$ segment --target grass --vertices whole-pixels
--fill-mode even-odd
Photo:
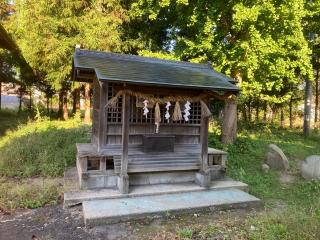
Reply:
[[[33,208],[42,206],[48,204],[56,203],[61,197],[62,188],[61,181],[65,167],[71,166],[75,165],[76,151],[75,142],[88,142],[90,138],[90,126],[83,124],[78,117],[66,121],[50,120],[45,117],[39,117],[35,120],[28,119],[25,112],[19,113],[6,110],[0,112],[0,121],[1,131],[6,134],[0,138],[0,208],[5,209],[7,211],[18,208]],[[13,125],[9,125],[10,121]]]
[[[56,204],[61,201],[62,197],[63,187],[62,183],[62,179],[56,178],[41,178],[19,179],[6,178],[2,177],[0,180],[0,210],[9,211],[13,209],[22,208],[37,208],[49,204]]]
[[[61,121],[55,120],[51,121],[47,119],[42,119],[42,120],[30,122],[30,121],[26,124],[21,125],[13,131],[8,131],[6,135],[0,139],[0,175],[6,176],[29,177],[39,176],[48,177],[58,177],[63,175],[65,167],[70,166],[75,164],[76,149],[75,144],[77,142],[87,142],[89,139],[90,131],[90,127],[81,123],[81,121],[74,119],[67,121]]]
[[[25,124],[28,121],[29,117],[29,113],[26,111],[24,111],[18,114],[14,111],[10,110],[1,110],[0,113],[0,137],[5,135],[6,131],[10,130],[14,130],[17,126],[21,124]]]
[[[320,134],[314,133],[306,139],[299,129],[290,130],[264,124],[239,125],[238,141],[230,145],[222,145],[219,140],[219,127],[213,123],[210,128],[209,140],[210,146],[228,151],[228,175],[233,178],[248,183],[250,187],[250,193],[262,199],[265,208],[257,213],[237,219],[226,217],[218,223],[208,221],[204,224],[197,224],[193,221],[184,221],[175,228],[171,227],[176,224],[177,219],[173,218],[169,222],[171,228],[162,233],[160,239],[316,239],[320,239],[320,181],[306,181],[300,177],[299,162],[309,155],[320,155]],[[0,139],[0,207],[9,210],[23,207],[32,208],[59,202],[62,190],[61,179],[64,168],[75,164],[75,142],[89,142],[90,134],[90,127],[81,123],[78,118],[67,121],[50,120],[41,118],[36,121],[26,121],[26,116],[5,112],[0,112],[0,121],[1,131],[6,133]],[[262,173],[261,166],[270,143],[276,143],[289,158],[290,171],[285,174],[275,171]],[[284,175],[290,177],[290,181],[280,181]],[[7,126],[12,120],[13,126]]]

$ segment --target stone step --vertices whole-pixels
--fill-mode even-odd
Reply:
[[[170,194],[157,195],[126,198],[88,201],[83,201],[83,211],[85,224],[89,227],[98,225],[114,223],[120,222],[153,216],[164,215],[169,213],[174,214],[189,212],[196,212],[210,210],[235,208],[250,207],[254,207],[258,205],[260,201],[259,199],[241,190],[231,188],[232,189],[198,191],[192,192],[185,192]]]
[[[153,184],[143,185],[130,186],[128,194],[122,194],[116,189],[110,188],[102,189],[82,190],[66,192],[64,194],[64,207],[70,207],[75,205],[80,204],[85,201],[123,198],[156,195],[170,194],[188,192],[206,191],[207,189],[199,186],[194,182],[184,182],[182,183]],[[248,185],[244,183],[227,178],[211,182],[210,190],[217,190],[228,189],[232,188],[247,191],[248,189]]]

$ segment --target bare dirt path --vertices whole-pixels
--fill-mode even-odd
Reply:
[[[243,209],[218,212],[211,212],[199,214],[188,214],[177,217],[171,215],[161,219],[150,219],[146,218],[145,220],[132,222],[108,225],[91,228],[85,228],[81,211],[81,207],[77,207],[64,210],[61,204],[56,206],[48,206],[32,210],[21,210],[8,215],[0,213],[0,240],[66,240],[99,239],[103,240],[124,239],[178,239],[176,233],[177,229],[191,226],[212,224],[223,228],[229,225],[231,220],[232,225],[237,225],[238,221],[243,221],[243,217],[252,214],[256,214],[256,212]]]
[[[127,230],[126,224],[121,224],[113,226],[112,225],[106,226],[103,231],[99,231],[99,229],[89,229],[85,228],[80,207],[64,210],[61,205],[49,206],[32,210],[25,210],[17,211],[10,215],[2,214],[0,212],[0,240],[26,240],[30,239],[37,240],[66,240],[99,239],[116,239],[125,238],[129,233]]]

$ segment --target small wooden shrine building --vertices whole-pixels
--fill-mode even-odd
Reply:
[[[129,193],[129,185],[167,183],[195,181],[202,186],[208,186],[211,180],[223,175],[225,169],[226,153],[219,150],[208,148],[208,126],[210,111],[207,106],[208,100],[212,98],[237,94],[239,90],[233,83],[233,79],[215,71],[210,64],[199,64],[177,61],[173,61],[129,55],[75,49],[73,61],[73,81],[92,82],[93,86],[93,115],[92,138],[91,144],[77,144],[77,167],[81,187],[85,189],[96,188],[118,188],[121,193]]]

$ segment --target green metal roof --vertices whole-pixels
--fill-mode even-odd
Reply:
[[[131,55],[106,52],[91,51],[79,49],[76,49],[74,55],[73,64],[75,69],[81,69],[94,70],[96,75],[99,80],[117,81],[121,82],[148,85],[180,87],[200,89],[206,89],[230,91],[236,92],[239,91],[238,87],[231,83],[234,79],[216,71],[208,64],[200,64],[178,61],[167,60]],[[77,80],[76,75],[73,80]]]

